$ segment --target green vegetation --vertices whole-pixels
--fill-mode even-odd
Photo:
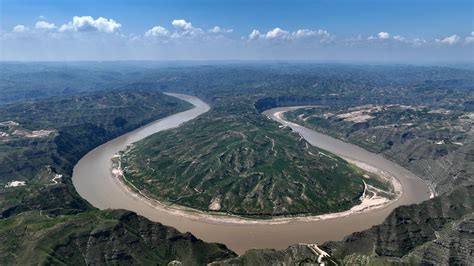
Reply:
[[[381,153],[388,158],[404,166],[431,183],[438,193],[450,192],[454,188],[474,183],[474,113],[462,111],[398,105],[375,105],[366,106],[334,108],[328,107],[298,109],[287,113],[285,118],[308,127],[350,142],[377,153]]]
[[[66,174],[71,170],[77,160],[90,150],[108,140],[162,117],[190,108],[190,104],[162,94],[157,92],[137,91],[117,91],[113,93],[101,92],[90,94],[45,99],[39,102],[29,102],[0,106],[0,130],[4,135],[0,137],[1,142],[0,151],[0,183],[12,180],[25,180],[36,183],[50,183],[55,173]]]
[[[272,107],[294,105],[322,105],[335,114],[347,112],[348,108],[367,104],[388,105],[412,105],[415,109],[388,108],[366,123],[355,123],[334,119],[315,119],[316,129],[384,154],[390,159],[395,160],[435,185],[438,192],[451,192],[418,205],[399,207],[378,227],[352,235],[342,242],[325,244],[326,249],[343,262],[383,263],[472,264],[472,209],[472,187],[464,188],[473,181],[472,113],[474,109],[474,73],[471,68],[405,66],[317,64],[283,63],[196,65],[201,63],[107,62],[97,63],[11,63],[0,63],[0,122],[15,121],[20,125],[0,125],[0,264],[59,264],[63,262],[79,263],[146,264],[176,260],[197,264],[234,256],[232,252],[219,245],[206,245],[187,234],[180,234],[176,239],[157,234],[165,231],[176,237],[176,231],[132,214],[115,211],[97,211],[80,197],[73,188],[70,178],[73,166],[83,154],[107,140],[153,120],[190,107],[181,101],[161,95],[157,90],[189,93],[200,97],[212,105],[213,110],[196,124],[185,125],[185,130],[194,136],[205,136],[201,146],[185,137],[183,143],[204,152],[212,130],[221,148],[234,142],[249,150],[261,151],[263,170],[270,174],[278,159],[266,156],[271,153],[271,142],[266,136],[280,143],[282,150],[290,152],[288,156],[279,154],[285,164],[278,164],[281,170],[289,169],[293,173],[303,171],[290,168],[294,161],[286,159],[305,145],[289,132],[265,121],[252,107],[259,112]],[[314,255],[307,250],[291,247],[285,251],[260,250],[249,251],[247,258],[236,260],[234,264],[257,263],[271,259],[276,263],[287,260],[288,253],[299,261],[314,261]],[[229,165],[245,167],[243,157],[253,158],[235,146],[227,153]],[[12,180],[26,180],[26,186],[4,188]],[[94,248],[84,250],[84,236],[91,240]],[[297,156],[301,162],[314,162],[306,155]],[[162,134],[172,139],[181,136],[170,131]],[[234,131],[255,139],[244,141],[240,134],[232,135]],[[62,175],[57,184],[52,181],[56,174]],[[233,168],[224,173],[235,177]],[[449,113],[429,113],[441,109]],[[202,164],[198,171],[208,170]],[[399,124],[395,127],[384,127],[391,124]],[[257,128],[259,133],[248,134]],[[170,168],[163,159],[163,167]],[[234,127],[243,127],[244,133]],[[141,228],[137,223],[148,224]],[[208,209],[208,202],[201,207]],[[181,145],[180,156],[184,155]]]
[[[474,257],[472,253],[474,249],[474,213],[472,212],[460,218],[447,224],[436,233],[436,238],[417,247],[401,259],[405,262],[423,264],[446,265],[450,264],[463,265],[463,264],[468,265],[474,264]]]
[[[110,211],[91,211],[78,214],[55,217],[51,217],[39,211],[26,212],[12,218],[0,220],[0,264],[5,265],[14,264],[23,265],[32,263],[39,264],[65,264],[72,265],[109,264],[126,264],[165,265],[174,260],[180,261],[186,265],[202,265],[212,261],[232,257],[236,255],[220,244],[209,244],[197,239],[190,233],[181,233],[170,227],[157,223],[152,222],[131,212],[120,210],[112,210]]]
[[[89,94],[45,99],[41,101],[11,104],[0,107],[0,132],[4,133],[0,138],[0,217],[7,217],[26,210],[35,209],[46,209],[63,214],[68,213],[75,213],[91,207],[81,199],[72,186],[70,178],[74,164],[87,152],[97,146],[115,137],[140,126],[175,112],[181,111],[189,108],[190,104],[162,94],[158,92],[142,91],[117,91],[113,93],[100,92]],[[26,181],[26,186],[6,187],[10,181]]]
[[[238,257],[216,262],[209,264],[215,266],[220,265],[224,266],[229,265],[249,265],[253,266],[264,265],[320,265],[322,264],[331,266],[339,264],[334,258],[323,253],[316,245],[300,244],[290,245],[286,250],[262,249],[253,249],[249,250],[242,255]]]
[[[361,264],[371,264],[376,265],[394,263],[411,263],[417,265],[424,263],[431,264],[454,264],[469,265],[473,263],[472,251],[474,247],[474,237],[473,230],[474,218],[472,214],[474,210],[474,185],[460,188],[447,195],[440,196],[416,205],[402,206],[397,208],[387,217],[383,223],[364,231],[355,233],[347,237],[342,241],[325,243],[322,248],[341,261],[348,265]]]
[[[100,92],[64,97],[50,98],[34,102],[9,104],[0,108],[0,131],[4,133],[0,140],[0,264],[73,264],[78,265],[101,264],[166,264],[171,261],[177,260],[189,265],[200,265],[216,260],[234,257],[236,255],[223,245],[205,243],[189,233],[182,234],[171,228],[158,223],[154,223],[133,213],[121,210],[109,211],[97,211],[78,195],[71,182],[72,168],[79,158],[91,149],[114,137],[160,118],[189,108],[190,104],[162,94],[158,92],[134,90],[136,91],[117,91],[113,93]],[[8,181],[26,181],[24,186],[8,187]]]
[[[158,133],[138,143],[123,155],[121,160],[125,178],[144,193],[165,202],[182,205],[198,209],[224,212],[243,216],[266,217],[285,215],[318,214],[341,211],[345,210],[358,203],[364,189],[361,172],[357,172],[345,161],[330,153],[311,146],[302,138],[287,128],[281,129],[278,124],[255,112],[247,104],[229,103],[215,106],[209,113],[179,128]]]

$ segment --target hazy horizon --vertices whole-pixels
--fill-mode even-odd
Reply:
[[[468,62],[473,60],[474,47],[473,6],[471,1],[385,1],[381,2],[373,1],[249,1],[243,0],[230,3],[209,0],[198,2],[184,0],[169,2],[165,1],[147,2],[126,0],[110,2],[78,1],[34,1],[30,0],[14,1],[3,0],[1,4],[0,47],[0,61],[68,61],[165,60],[170,61],[183,60],[187,61],[216,60],[257,60],[339,62],[413,63]]]

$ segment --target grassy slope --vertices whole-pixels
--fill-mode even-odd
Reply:
[[[372,151],[381,153],[403,165],[435,184],[438,192],[452,191],[452,193],[435,198],[418,205],[403,206],[395,209],[383,223],[368,230],[352,234],[343,241],[326,243],[324,248],[347,265],[358,264],[379,265],[397,263],[472,264],[474,261],[469,251],[474,245],[472,231],[474,199],[472,186],[465,186],[473,183],[472,176],[474,164],[472,162],[472,123],[463,112],[453,111],[443,114],[430,112],[430,109],[422,108],[416,110],[397,107],[395,106],[371,114],[374,118],[365,123],[355,123],[337,119],[335,115],[348,112],[346,108],[322,108],[306,110],[302,109],[287,113],[287,118],[296,122],[354,143]],[[328,119],[322,115],[332,113]],[[310,118],[303,120],[299,115]],[[464,144],[458,146],[455,142]]]
[[[30,103],[20,103],[3,106],[0,110],[0,121],[12,120],[20,124],[17,126],[0,128],[3,132],[8,132],[10,136],[1,138],[0,169],[0,216],[6,217],[28,209],[50,209],[54,208],[63,213],[75,212],[89,208],[87,203],[80,198],[72,187],[70,180],[73,166],[88,151],[110,139],[152,121],[190,107],[190,104],[162,94],[158,92],[136,91],[118,91],[113,93],[103,92],[73,96],[52,98]],[[31,138],[18,136],[13,134],[16,130],[39,130],[42,129],[55,130],[50,136],[39,138]],[[27,186],[6,189],[3,185],[12,180],[23,180],[27,182]],[[59,184],[53,184],[52,179],[57,174],[64,175]]]
[[[264,217],[278,215],[305,214],[318,214],[345,210],[358,203],[363,190],[362,174],[355,171],[346,162],[332,154],[313,147],[288,129],[279,129],[278,124],[255,112],[237,99],[232,99],[233,103],[217,106],[207,114],[177,129],[158,133],[140,142],[125,154],[122,161],[127,179],[140,189],[161,200],[208,211],[211,200],[218,198],[221,203],[221,211],[240,215]]]
[[[324,243],[320,247],[332,256],[327,262],[329,266],[333,262],[343,265],[418,265],[422,264],[433,265],[472,265],[474,261],[472,254],[474,246],[474,186],[459,188],[449,195],[437,197],[419,204],[398,207],[388,216],[382,224],[374,226],[367,230],[349,235],[344,240]],[[213,265],[271,265],[279,263],[286,263],[290,265],[315,262],[317,257],[305,244],[291,246],[285,250],[258,249],[250,250],[238,257],[214,263]]]
[[[115,93],[103,92],[65,97],[52,98],[36,102],[19,103],[4,106],[0,108],[0,122],[11,120],[19,123],[19,126],[7,127],[1,127],[0,131],[10,133],[9,137],[2,137],[0,159],[0,182],[12,180],[27,180],[31,182],[42,182],[43,176],[48,174],[50,170],[65,174],[58,169],[71,169],[77,160],[94,147],[112,138],[152,121],[176,112],[190,108],[190,104],[162,94],[157,92],[135,91],[115,91]],[[41,138],[18,137],[12,133],[18,130],[43,130],[41,129],[54,130],[49,136]]]
[[[238,72],[239,67],[231,67],[231,71],[227,70],[218,71],[221,67],[212,67],[205,73],[199,73],[195,75],[195,69],[188,70],[186,75],[197,77],[188,81],[174,84],[165,80],[176,80],[183,75],[183,68],[178,68],[171,74],[169,79],[164,79],[159,75],[150,76],[149,80],[161,79],[158,85],[178,89],[187,88],[192,93],[202,93],[206,92],[209,99],[217,93],[209,88],[213,86],[223,88],[223,81],[229,84],[224,87],[239,91],[247,87],[249,88],[248,92],[261,91],[261,96],[273,97],[279,94],[300,95],[306,95],[298,100],[290,102],[294,105],[301,104],[301,99],[305,99],[308,95],[337,94],[342,98],[349,93],[349,99],[353,95],[351,104],[356,104],[368,95],[382,101],[388,98],[403,102],[430,102],[436,96],[436,102],[447,103],[459,108],[474,108],[472,94],[472,73],[461,73],[457,70],[437,67],[427,68],[399,66],[395,67],[373,66],[352,66],[346,67],[339,65],[333,66],[317,65],[315,69],[290,77],[290,75],[282,76],[275,75],[265,76],[260,69],[253,68],[246,72]],[[2,79],[2,84],[10,86],[10,91],[2,89],[4,99],[0,99],[0,102],[12,101],[24,98],[44,97],[44,86],[38,86],[37,80],[31,80],[28,85],[33,89],[18,90],[18,83],[11,84]],[[26,191],[22,191],[23,195],[32,193],[35,197],[30,197],[31,201],[41,205],[47,201],[38,201],[34,199],[39,193],[52,196],[58,193],[47,190],[43,193]],[[73,92],[77,86],[68,87],[68,85],[58,92],[67,94]],[[117,73],[109,73],[101,77],[108,82],[117,76]],[[74,196],[70,189],[62,189],[67,185],[58,185],[53,187]],[[11,190],[8,195],[2,198],[14,199],[19,195]],[[247,79],[249,81],[243,86],[236,86],[242,83],[240,79]],[[6,70],[12,70],[11,66],[2,67],[2,74]],[[53,95],[57,94],[59,86],[54,85]],[[40,71],[39,78],[46,81],[44,73]],[[324,78],[330,76],[333,80],[324,81]],[[355,84],[357,79],[361,80],[362,85]],[[330,103],[338,104],[339,100],[335,99]],[[90,80],[90,73],[86,73],[86,79]],[[287,69],[298,69],[292,65]],[[210,74],[214,75],[213,79],[207,78]],[[77,199],[66,202],[77,203]],[[22,65],[18,67],[23,70],[26,66]],[[275,80],[271,86],[265,85]],[[468,81],[468,84],[459,84],[464,81]],[[96,87],[104,88],[102,83]],[[69,84],[70,77],[65,76]],[[95,86],[100,83],[94,80]],[[265,92],[269,89],[274,89],[274,91]],[[12,97],[11,93],[19,93]],[[366,70],[372,67],[372,72]],[[263,80],[259,84],[257,80]],[[22,74],[21,80],[25,79]],[[270,68],[266,65],[264,69]],[[287,81],[292,79],[293,83]],[[238,83],[235,78],[239,78]],[[62,199],[63,196],[57,198]]]
[[[165,265],[173,260],[178,260],[187,265],[201,265],[216,260],[229,258],[236,255],[228,251],[223,245],[206,243],[196,238],[191,233],[181,233],[173,228],[152,222],[131,212],[120,210],[112,210],[110,211],[91,211],[78,214],[55,217],[50,217],[43,213],[36,211],[23,213],[12,218],[0,220],[0,238],[2,242],[0,246],[0,264],[28,264],[32,262],[40,264],[70,264],[79,265],[102,264],[128,264]]]
[[[467,220],[472,221],[472,217],[463,217],[474,211],[474,186],[460,187],[449,195],[445,195],[417,204],[399,207],[390,214],[381,225],[377,225],[367,230],[349,235],[342,241],[325,243],[323,247],[327,252],[350,265],[361,263],[365,264],[371,261],[375,262],[400,262],[405,260],[419,263],[423,260],[434,259],[428,253],[430,249],[429,245],[436,244],[438,233],[453,225],[450,223],[457,223]],[[468,264],[473,261],[468,251],[464,256],[462,251],[458,254],[452,253],[438,254],[446,261],[458,259],[463,260],[462,263]],[[470,237],[471,232],[467,231],[458,235],[458,241],[454,240],[454,244],[464,237]],[[471,240],[470,247],[474,246]]]
[[[283,250],[265,249],[253,249],[249,250],[242,255],[238,257],[212,263],[213,266],[240,265],[254,266],[263,265],[319,265],[318,261],[321,254],[316,250],[305,244],[294,244]],[[337,265],[337,263],[332,257],[323,256],[321,258],[321,262],[330,266]]]
[[[444,265],[463,264],[470,265],[474,264],[474,256],[473,252],[474,248],[474,214],[472,212],[459,219],[445,225],[441,230],[437,232],[437,238],[425,243],[418,247],[402,258],[402,261],[423,264]]]
[[[448,192],[457,187],[474,184],[474,119],[469,117],[468,113],[460,111],[449,111],[449,113],[434,113],[432,108],[403,108],[394,106],[369,114],[375,118],[363,123],[354,123],[337,118],[335,115],[348,112],[346,108],[322,108],[308,110],[300,109],[286,114],[287,118],[296,122],[317,130],[351,142],[372,151],[381,153],[390,159],[406,167],[424,179],[432,183],[438,193]],[[311,116],[305,120],[299,119],[299,115]],[[326,119],[322,115],[332,113],[333,115]]]
[[[0,121],[13,120],[21,124],[12,128],[1,128],[11,134],[16,130],[55,129],[55,134],[44,138],[30,139],[12,134],[2,140],[0,160],[1,169],[0,178],[0,264],[67,263],[82,264],[104,263],[121,264],[164,264],[172,260],[180,260],[189,264],[201,264],[218,259],[231,257],[236,255],[222,245],[204,243],[188,233],[182,234],[170,227],[151,222],[133,213],[121,211],[97,211],[78,195],[71,182],[72,167],[83,154],[107,140],[167,115],[187,109],[191,105],[158,92],[134,91],[101,92],[89,94],[40,100],[33,103],[18,103],[1,107]],[[5,189],[4,184],[9,180],[26,180],[26,186]],[[54,184],[51,180],[57,172],[63,175],[58,184]]]

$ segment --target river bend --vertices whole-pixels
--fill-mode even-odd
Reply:
[[[170,95],[189,102],[196,107],[192,109],[175,114],[151,123],[114,139],[94,149],[85,155],[74,167],[72,181],[79,194],[94,206],[100,209],[125,209],[133,211],[154,221],[174,227],[183,232],[188,231],[204,241],[224,243],[231,249],[241,254],[250,248],[269,248],[282,249],[293,243],[322,243],[329,240],[339,240],[353,232],[363,230],[380,223],[397,206],[421,202],[429,198],[430,194],[427,185],[413,173],[379,155],[367,151],[359,147],[336,139],[307,128],[280,119],[274,114],[290,109],[291,107],[269,109],[264,114],[270,118],[290,127],[295,131],[299,133],[311,144],[346,158],[353,159],[377,167],[394,175],[400,182],[404,192],[397,201],[383,208],[353,215],[326,220],[300,221],[293,221],[286,223],[273,224],[249,223],[221,223],[204,219],[194,215],[183,216],[170,211],[152,206],[123,187],[111,173],[113,155],[122,150],[131,144],[157,132],[177,127],[187,121],[191,120],[208,111],[210,107],[199,98],[189,95],[168,93]]]

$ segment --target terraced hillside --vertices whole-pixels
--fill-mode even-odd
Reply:
[[[267,122],[253,116],[253,110],[242,111],[241,103],[255,104],[258,110],[287,105],[314,104],[338,107],[326,110],[335,114],[350,113],[347,106],[378,103],[431,106],[433,111],[445,107],[450,113],[433,114],[433,129],[426,120],[423,127],[405,125],[384,129],[370,126],[377,118],[370,118],[367,123],[357,123],[339,119],[327,119],[342,126],[316,129],[350,141],[350,136],[356,137],[365,148],[389,151],[402,162],[411,160],[407,167],[423,177],[423,173],[410,166],[419,160],[422,171],[441,169],[441,175],[436,176],[438,192],[454,191],[420,204],[396,208],[383,224],[367,231],[356,233],[341,242],[321,246],[341,262],[360,262],[377,264],[391,262],[403,262],[445,264],[473,264],[472,187],[463,188],[472,176],[472,138],[464,133],[473,131],[470,113],[455,117],[458,111],[472,112],[474,108],[473,71],[442,67],[394,66],[356,66],[309,64],[226,65],[160,68],[152,67],[136,68],[146,62],[138,62],[131,65],[112,61],[108,67],[103,62],[71,67],[61,65],[51,68],[41,63],[1,63],[2,75],[0,83],[0,227],[0,264],[59,264],[69,259],[76,263],[103,263],[118,264],[118,259],[130,264],[166,263],[173,260],[199,264],[234,257],[234,253],[221,245],[205,244],[189,234],[181,234],[169,227],[154,223],[132,213],[120,211],[97,211],[77,194],[70,180],[73,165],[84,153],[111,138],[153,120],[189,107],[173,98],[165,97],[152,89],[189,93],[203,98],[214,106],[213,116],[199,118],[199,130],[205,135],[218,126],[210,121],[222,122],[222,130],[211,137],[225,138],[225,133],[233,124],[262,130],[268,126]],[[249,251],[246,255],[223,262],[236,264],[274,259],[275,264],[292,261],[314,262],[316,254],[304,245],[278,251],[265,249]],[[417,111],[409,109],[375,126],[385,126],[402,121],[415,124]],[[304,146],[286,130],[269,128],[280,134],[268,136],[279,141],[288,138],[293,145],[280,150],[296,150],[296,145]],[[271,152],[271,141],[264,134],[253,137],[267,155]],[[237,159],[240,151],[234,146],[227,156]],[[390,141],[375,145],[371,133],[378,139]],[[194,149],[196,144],[183,139],[184,144],[193,144],[182,149]],[[404,145],[410,152],[405,152],[396,145]],[[87,249],[85,239],[90,240],[91,249]],[[109,92],[89,92],[108,88]],[[127,91],[116,91],[117,86]]]
[[[100,92],[71,96],[50,98],[34,102],[27,102],[5,105],[0,108],[0,217],[8,217],[27,210],[36,209],[48,210],[56,214],[76,213],[91,208],[76,192],[71,182],[72,169],[76,162],[88,151],[110,139],[161,117],[189,108],[189,104],[158,92],[136,91],[117,91],[113,93]]]
[[[190,107],[187,103],[155,91],[130,90],[111,93],[103,92],[45,99],[32,102],[10,104],[0,107],[0,194],[0,265],[56,264],[75,264],[79,265],[102,264],[166,264],[172,260],[194,265],[234,257],[235,253],[229,250],[223,245],[205,243],[189,233],[180,233],[173,228],[152,222],[131,212],[121,210],[109,211],[99,211],[91,206],[77,194],[71,182],[72,167],[84,153],[110,139],[149,122]]]
[[[374,226],[370,229],[354,233],[346,237],[341,241],[331,241],[318,246],[303,244],[293,245],[284,250],[260,249],[253,249],[238,257],[216,262],[211,265],[261,265],[267,263],[272,264],[297,265],[307,263],[314,264],[319,261],[330,265],[334,264],[339,265],[472,265],[474,261],[474,186],[460,187],[448,195],[439,196],[419,204],[398,207],[388,216],[382,224]]]
[[[474,261],[473,251],[474,247],[474,186],[460,187],[448,195],[437,197],[419,204],[399,207],[390,214],[381,225],[377,225],[367,230],[347,236],[343,241],[325,243],[322,247],[328,253],[347,265],[382,265],[390,263],[410,263],[416,265],[424,264],[429,265],[472,265]]]
[[[461,111],[399,105],[369,105],[350,108],[319,108],[299,109],[286,113],[286,118],[295,122],[358,145],[375,152],[381,153],[390,159],[406,167],[424,179],[430,182],[439,194],[449,192],[456,187],[474,184],[474,113]]]
[[[143,193],[165,202],[178,204],[202,210],[217,211],[246,216],[265,217],[281,215],[318,214],[345,210],[358,203],[364,189],[362,172],[331,153],[313,147],[298,135],[257,113],[244,104],[234,102],[234,105],[217,106],[209,113],[177,129],[158,133],[138,143],[122,156],[121,162],[125,178]]]
[[[243,265],[330,265],[328,266],[338,265],[337,261],[324,251],[314,244],[294,244],[284,250],[264,249],[253,249],[249,250],[244,254],[238,257],[211,263],[212,266]]]
[[[135,91],[116,91],[112,93],[104,92],[46,99],[40,102],[27,102],[2,106],[0,110],[0,173],[0,184],[7,181],[15,180],[50,183],[55,174],[66,174],[60,168],[67,166],[71,168],[79,158],[92,148],[103,142],[154,120],[191,107],[188,103],[157,92]]]
[[[187,265],[204,265],[212,261],[234,257],[235,253],[229,250],[223,245],[203,242],[189,233],[181,233],[173,228],[152,222],[131,212],[122,210],[112,210],[108,211],[91,211],[78,214],[55,217],[50,217],[46,214],[37,211],[24,213],[9,219],[0,219],[0,265],[29,265],[32,261],[36,264],[55,265],[61,264],[74,265],[131,265],[166,265],[172,261],[178,261]]]

